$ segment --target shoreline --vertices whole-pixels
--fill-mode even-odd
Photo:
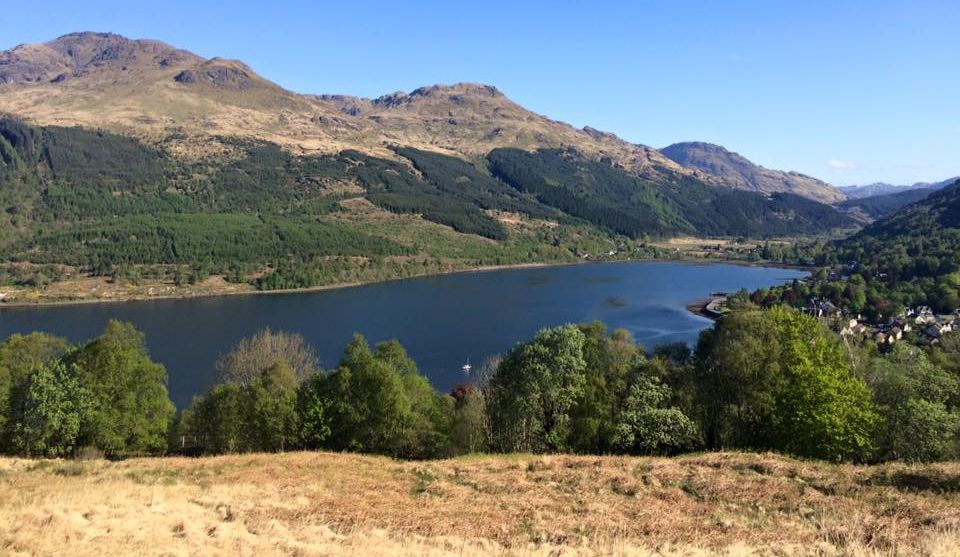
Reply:
[[[692,303],[687,305],[686,309],[693,314],[709,319],[716,322],[723,314],[722,309],[711,309],[710,306],[716,303],[725,303],[730,296],[727,294],[717,293],[713,295],[699,299]]]
[[[383,284],[405,280],[461,274],[488,272],[502,270],[530,268],[559,267],[589,263],[600,263],[596,261],[590,262],[573,261],[565,263],[524,263],[473,267],[444,272],[437,272],[418,274],[400,278],[321,285],[302,288],[269,290],[258,290],[254,289],[237,291],[208,292],[192,294],[186,293],[157,295],[153,296],[134,295],[129,297],[27,301],[0,302],[0,313],[5,309],[40,309],[51,307],[97,304],[118,304],[132,302],[142,302],[166,300],[186,300],[242,296],[300,294],[351,288],[376,284]],[[622,260],[620,261],[603,261],[609,263],[653,260]]]
[[[0,302],[0,313],[7,309],[16,310],[42,309],[52,307],[95,304],[113,304],[170,300],[185,300],[243,296],[301,294],[343,289],[415,279],[516,269],[524,269],[572,266],[576,265],[655,262],[709,265],[724,264],[758,267],[792,269],[810,271],[809,267],[765,261],[755,262],[740,260],[707,260],[699,258],[649,258],[590,261],[580,260],[565,262],[535,262],[471,267],[444,272],[437,272],[418,274],[400,278],[321,285],[303,288],[271,290],[252,290],[213,292],[206,292],[193,294],[185,293],[152,296],[135,295],[131,297],[27,301]],[[717,318],[706,313],[706,306],[717,297],[708,296],[687,305],[686,309],[692,313],[711,319]]]
[[[706,313],[706,306],[714,299],[710,297],[698,299],[696,301],[686,306],[687,311],[695,315],[709,319],[714,320],[717,318]]]

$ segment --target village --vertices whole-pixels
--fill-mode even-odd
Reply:
[[[883,324],[871,323],[860,315],[852,316],[831,302],[812,298],[804,308],[803,312],[815,317],[845,338],[858,339],[871,339],[880,346],[891,346],[906,338],[920,344],[936,344],[947,334],[953,332],[955,328],[960,328],[960,308],[949,314],[936,314],[929,306],[921,306],[914,308],[906,308]]]
[[[920,306],[913,308],[905,308],[884,323],[872,322],[859,314],[853,315],[830,301],[812,297],[800,311],[816,318],[822,323],[845,338],[853,340],[874,341],[879,347],[889,347],[901,341],[907,341],[917,344],[938,344],[945,335],[960,330],[960,308],[949,314],[937,314],[928,306]],[[724,293],[715,293],[706,300],[691,305],[689,309],[695,313],[711,319],[718,319],[728,311],[729,296]]]

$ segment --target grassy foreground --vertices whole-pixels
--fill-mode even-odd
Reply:
[[[468,457],[445,461],[401,462],[379,457],[324,453],[291,453],[200,458],[150,458],[119,462],[0,459],[0,555],[74,555],[636,555],[640,556],[759,555],[943,555],[960,555],[960,464],[860,467],[799,461],[779,456],[720,453],[664,458],[507,455]]]

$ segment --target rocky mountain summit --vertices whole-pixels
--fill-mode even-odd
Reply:
[[[88,78],[99,73],[140,73],[188,66],[201,62],[202,58],[184,50],[177,49],[160,41],[148,40],[130,40],[116,34],[84,32],[68,34],[47,43],[20,45],[10,50],[0,53],[0,84],[26,86],[48,84],[58,84],[75,79]]]

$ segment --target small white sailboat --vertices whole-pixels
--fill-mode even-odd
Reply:
[[[465,375],[469,375],[472,368],[472,367],[469,362],[469,358],[468,357],[466,364],[463,365],[461,369]]]

